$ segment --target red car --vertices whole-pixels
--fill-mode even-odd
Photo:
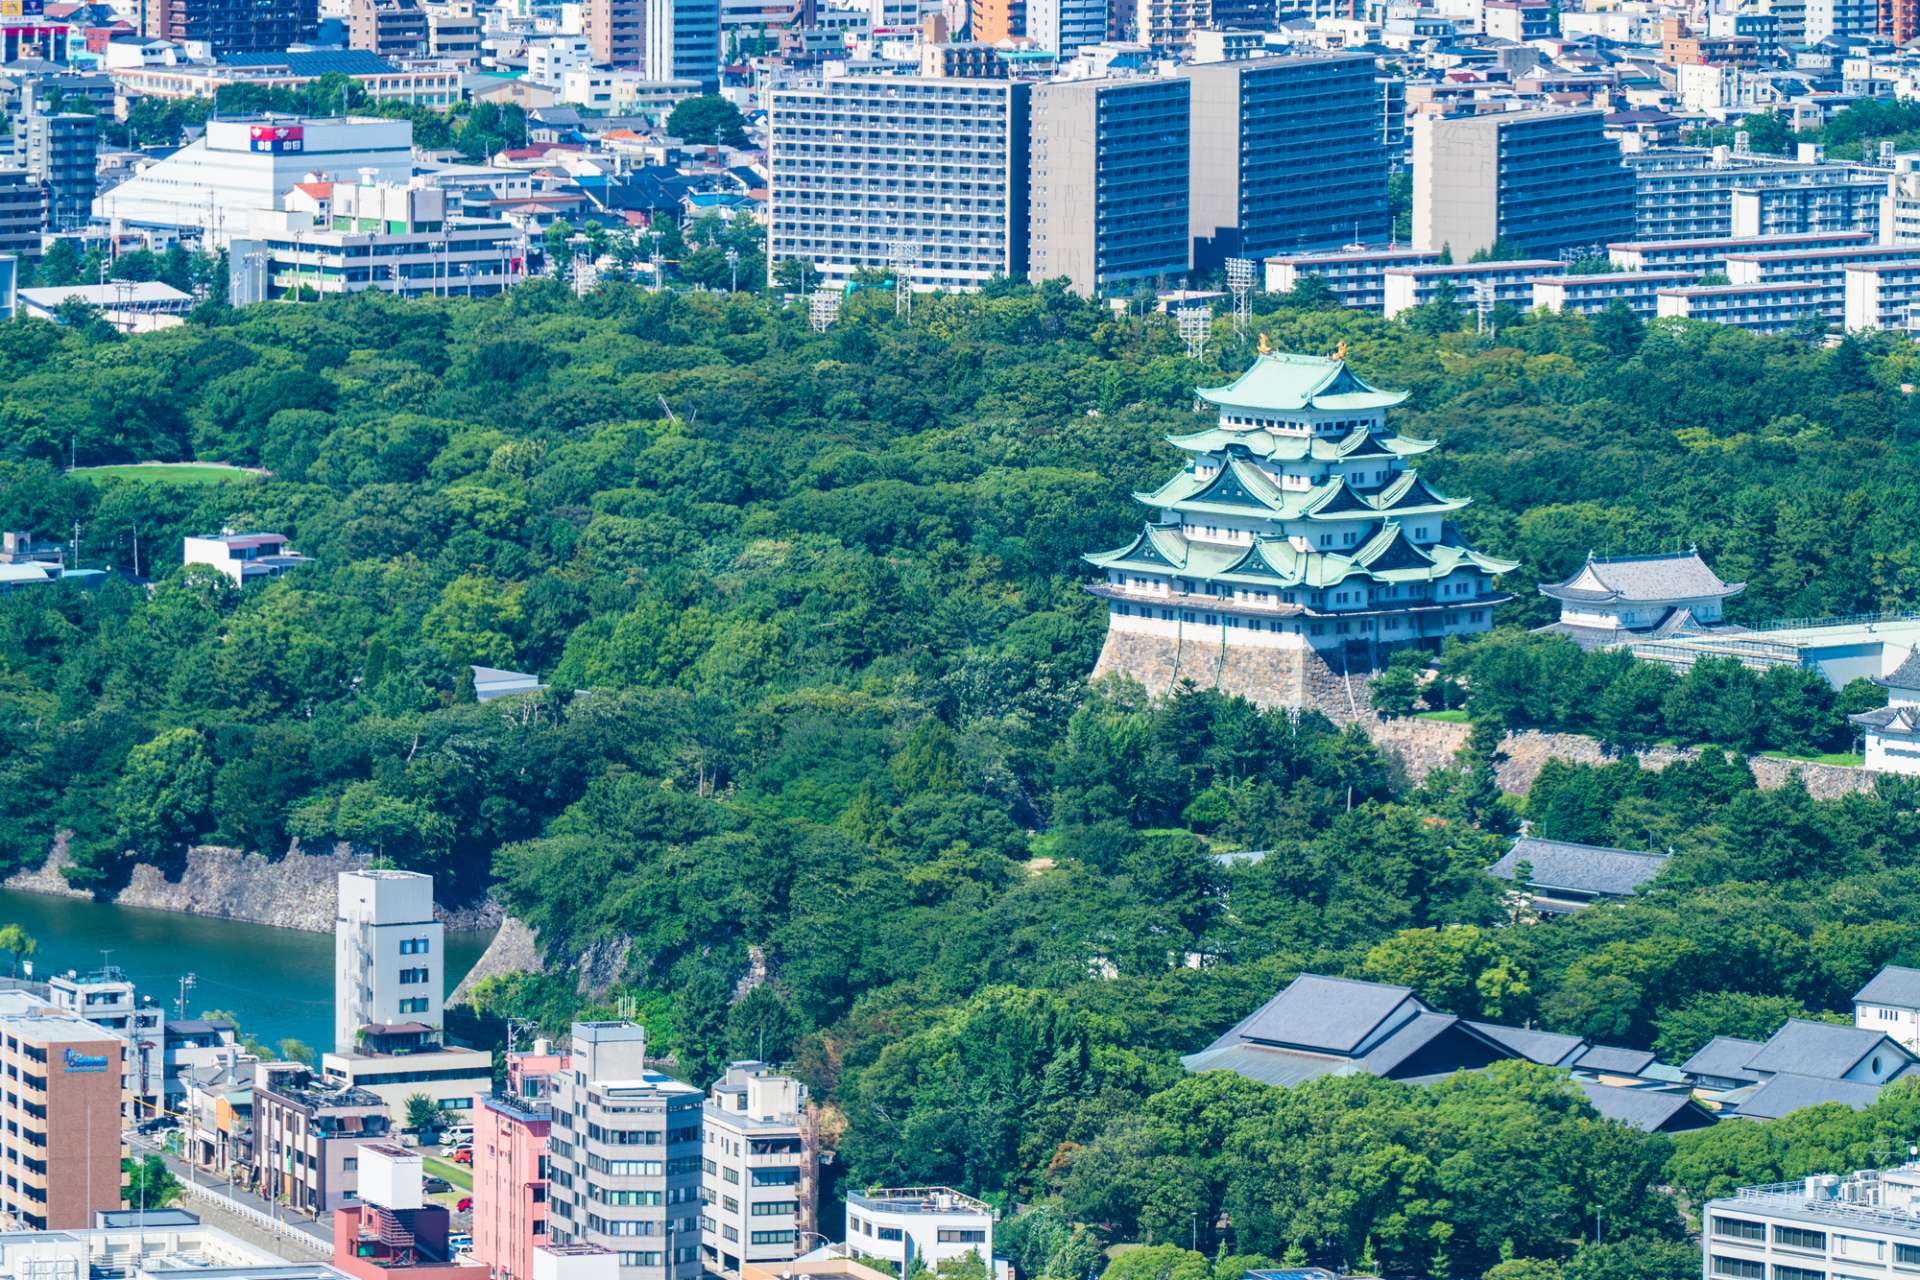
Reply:
[[[463,1148],[453,1153],[450,1158],[453,1163],[470,1165],[472,1161],[472,1148]]]
[[[460,1198],[456,1205],[457,1212],[467,1212],[471,1211],[473,1203],[473,1198],[469,1196]]]

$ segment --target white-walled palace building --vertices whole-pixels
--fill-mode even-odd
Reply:
[[[1888,702],[1885,707],[1849,716],[1850,720],[1864,729],[1864,767],[1869,771],[1920,775],[1920,648],[1916,648],[1899,667],[1886,676],[1873,678],[1873,682],[1887,690]]]
[[[1355,711],[1364,693],[1350,675],[1374,668],[1392,648],[1436,648],[1446,636],[1486,631],[1502,595],[1493,580],[1515,564],[1481,553],[1465,543],[1449,518],[1468,502],[1439,494],[1408,463],[1435,444],[1396,435],[1387,427],[1386,412],[1407,397],[1368,386],[1339,358],[1265,353],[1231,386],[1200,390],[1200,398],[1219,409],[1217,425],[1168,440],[1191,455],[1188,466],[1158,490],[1134,496],[1154,514],[1130,543],[1086,558],[1106,575],[1088,589],[1108,601],[1109,633],[1095,674],[1124,670],[1157,693],[1188,679],[1274,705],[1320,705],[1331,712]]]

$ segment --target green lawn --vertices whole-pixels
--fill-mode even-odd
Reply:
[[[1450,710],[1431,711],[1415,713],[1415,718],[1453,723],[1467,723],[1471,720],[1468,712],[1462,709],[1448,709]]]
[[[127,480],[180,485],[218,483],[228,483],[253,477],[262,473],[244,468],[215,463],[172,464],[144,463],[76,468],[71,473],[77,478],[107,480]]]
[[[1847,767],[1862,767],[1864,763],[1864,755],[1854,753],[1796,753],[1781,751],[1765,751],[1760,754],[1771,758],[1800,761]]]
[[[470,1166],[460,1165],[432,1156],[423,1156],[423,1170],[425,1174],[443,1178],[455,1186],[470,1191],[474,1185]]]

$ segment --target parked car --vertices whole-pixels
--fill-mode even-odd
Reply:
[[[455,1208],[459,1212],[470,1212],[473,1204],[473,1200],[471,1196],[459,1198]]]
[[[450,1158],[453,1163],[471,1165],[472,1161],[472,1151],[470,1147],[456,1150]]]
[[[428,1175],[423,1178],[423,1190],[431,1194],[443,1194],[452,1191],[452,1184],[447,1180],[438,1176]]]

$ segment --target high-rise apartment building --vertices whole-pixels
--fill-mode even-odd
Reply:
[[[0,1092],[0,1214],[34,1231],[91,1227],[95,1213],[123,1207],[121,1162],[122,1058],[125,1043],[120,1036],[69,1013],[37,1008],[0,1017],[0,1068],[7,1080]]]
[[[1027,35],[1027,0],[970,0],[969,13],[969,36],[972,40],[991,44]]]
[[[0,169],[0,253],[11,254],[26,260],[36,259],[41,253],[41,235],[45,225],[45,189],[24,169]]]
[[[70,970],[48,978],[48,1001],[55,1007],[123,1037],[127,1042],[123,1052],[123,1086],[129,1117],[145,1118],[158,1112],[167,1089],[166,1073],[167,1043],[164,1008],[149,997],[140,997],[124,972],[113,966],[86,973]]]
[[[1878,0],[1805,0],[1803,36],[1805,43],[1814,44],[1830,39],[1874,36],[1879,26],[1880,17]]]
[[[1212,0],[1135,0],[1133,38],[1159,56],[1175,56],[1189,49],[1194,31],[1214,26]]]
[[[1109,15],[1107,0],[1026,0],[1025,26],[1027,35],[1038,47],[1056,53],[1062,61],[1072,58],[1082,47],[1100,43],[1107,38]]]
[[[415,1025],[437,1031],[444,1026],[443,926],[433,916],[433,877],[419,873],[393,870],[362,870],[339,874],[336,928],[336,1053],[351,1054],[368,1028]]]
[[[973,288],[996,276],[1017,277],[1027,268],[1028,85],[1019,81],[877,76],[830,77],[820,84],[773,92],[770,127],[770,272],[785,258],[810,262],[814,278],[845,283],[858,269],[892,270],[898,244],[915,287]]]
[[[720,0],[644,0],[644,72],[653,81],[690,81],[698,83],[705,93],[717,89],[720,54]]]
[[[550,1105],[544,1101],[511,1095],[493,1095],[483,1098],[473,1117],[473,1255],[488,1266],[496,1280],[532,1280],[533,1248],[548,1241]]]
[[[817,1155],[807,1114],[807,1090],[799,1081],[772,1072],[764,1063],[736,1061],[711,1088],[703,1109],[704,1138],[702,1243],[706,1268],[732,1280],[738,1280],[744,1266],[785,1262],[806,1251],[806,1237],[816,1234]]]
[[[62,113],[34,114],[26,120],[24,157],[27,170],[44,186],[47,194],[47,223],[54,230],[74,230],[87,225],[95,192],[98,138],[96,117],[88,113]]]
[[[1031,162],[1029,178],[1029,277],[1035,280],[1069,277],[1076,291],[1089,297],[1123,282],[1184,277],[1189,265],[1188,183],[1184,170],[1189,149],[1190,81],[1180,77],[1059,81],[1036,85],[1031,96]]]
[[[1190,230],[1195,270],[1212,271],[1228,256],[1255,258],[1388,238],[1390,227],[1376,60],[1366,54],[1333,54],[1189,65],[1178,70],[1191,82]]]
[[[414,0],[352,0],[347,21],[350,47],[369,51],[384,57],[422,57],[429,51],[429,30],[427,14]]]
[[[587,0],[585,7],[585,27],[595,63],[617,68],[642,66],[644,62],[647,0]]]
[[[216,59],[230,53],[278,51],[312,38],[318,23],[317,0],[144,0],[144,35],[172,41],[205,42]]]
[[[1631,238],[1635,227],[1634,180],[1621,162],[1618,145],[1602,133],[1603,112],[1541,110],[1452,119],[1420,118],[1414,126],[1414,247],[1436,252],[1445,247],[1460,261],[1498,242],[1525,255],[1544,255]]]
[[[555,1075],[548,1143],[551,1181],[548,1230],[551,1244],[594,1244],[618,1253],[620,1280],[698,1280],[702,1273],[700,1222],[702,1095],[699,1090],[645,1067],[645,1028],[622,1022],[573,1023],[569,1067]]]

